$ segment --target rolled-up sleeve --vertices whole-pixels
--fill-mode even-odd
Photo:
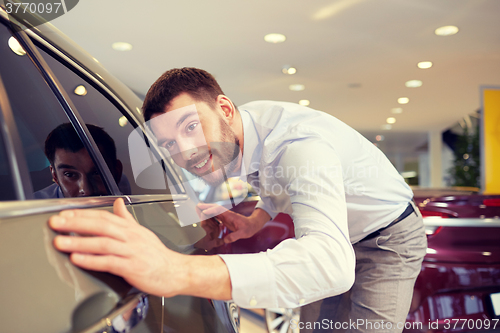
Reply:
[[[313,139],[296,141],[282,148],[273,164],[274,172],[268,181],[268,186],[273,189],[280,188],[288,196],[291,215],[294,222],[296,239],[289,239],[282,242],[273,249],[257,254],[231,255],[221,255],[228,268],[231,280],[233,300],[241,307],[252,308],[295,307],[313,302],[323,298],[340,294],[350,289],[354,281],[355,255],[349,239],[347,220],[347,213],[341,164],[333,148],[325,141]]]

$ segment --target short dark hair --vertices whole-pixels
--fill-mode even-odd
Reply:
[[[143,114],[146,121],[149,121],[153,115],[164,112],[165,107],[176,97],[182,93],[188,93],[191,97],[197,101],[202,101],[214,106],[218,96],[224,93],[215,79],[211,74],[204,70],[190,67],[172,69],[166,72],[151,86],[146,95],[143,104]]]
[[[57,149],[63,149],[75,153],[84,148],[82,141],[71,123],[63,123],[50,132],[45,141],[45,154],[51,165],[54,166],[55,153]],[[116,147],[114,141],[104,129],[95,125],[87,124],[87,127],[94,140],[106,161],[114,164],[109,167],[115,167],[117,158]]]

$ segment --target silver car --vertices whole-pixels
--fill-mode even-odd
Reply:
[[[72,265],[66,255],[55,250],[52,244],[55,234],[47,225],[48,218],[62,210],[70,208],[95,208],[111,211],[115,198],[123,198],[129,210],[141,224],[152,230],[171,249],[188,254],[205,253],[192,245],[205,236],[204,230],[196,223],[184,227],[177,213],[179,208],[194,212],[194,203],[189,197],[180,172],[161,152],[153,139],[142,126],[141,101],[134,93],[103,69],[99,63],[49,24],[33,25],[8,15],[4,7],[0,7],[0,248],[2,254],[0,258],[0,332],[237,332],[238,308],[231,303],[184,296],[165,298],[144,295],[117,276],[83,270]],[[141,170],[136,167],[145,160],[137,161],[130,152],[129,136],[134,132],[148,150],[148,161]]]

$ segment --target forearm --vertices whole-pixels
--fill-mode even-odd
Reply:
[[[264,226],[264,224],[267,222],[271,219],[271,217],[265,210],[260,208],[256,208],[252,213],[250,217],[253,221],[258,231],[259,230]]]
[[[218,256],[196,256],[180,255],[177,265],[179,272],[177,276],[177,282],[179,286],[178,294],[182,294],[221,300],[228,300],[232,298],[232,291],[231,282],[228,269],[224,261]],[[260,230],[266,222],[270,220],[271,216],[263,209],[255,209],[250,217],[254,224],[255,230]]]
[[[178,289],[176,294],[183,295],[189,295],[199,297],[221,300],[227,300],[231,299],[231,283],[228,270],[223,260],[218,256],[197,256],[181,255],[179,259],[178,266],[179,270],[177,275],[176,282],[172,281],[166,281],[166,283],[178,283]]]

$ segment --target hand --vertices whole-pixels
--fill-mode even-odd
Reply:
[[[194,244],[194,247],[202,249],[209,251],[214,248],[224,245],[224,240],[220,236],[223,230],[223,225],[214,219],[213,218],[205,220],[200,223],[206,234],[204,237]]]
[[[198,213],[202,219],[217,215],[217,218],[232,232],[224,237],[224,243],[231,243],[239,239],[243,239],[251,237],[260,230],[265,223],[271,218],[267,213],[260,209],[258,209],[249,217],[230,211],[223,207],[215,204],[211,204],[199,203],[196,207]]]
[[[126,208],[122,199],[116,199],[113,209],[114,214],[106,211],[96,210],[75,210],[63,211],[59,215],[50,217],[49,224],[52,229],[59,232],[75,232],[81,235],[89,235],[94,237],[56,235],[54,245],[59,251],[71,253],[69,258],[73,264],[85,269],[107,272],[123,277],[128,283],[145,292],[169,297],[178,294],[183,287],[184,281],[178,281],[181,275],[177,270],[183,267],[183,255],[170,250],[162,243],[154,233],[138,224]]]

